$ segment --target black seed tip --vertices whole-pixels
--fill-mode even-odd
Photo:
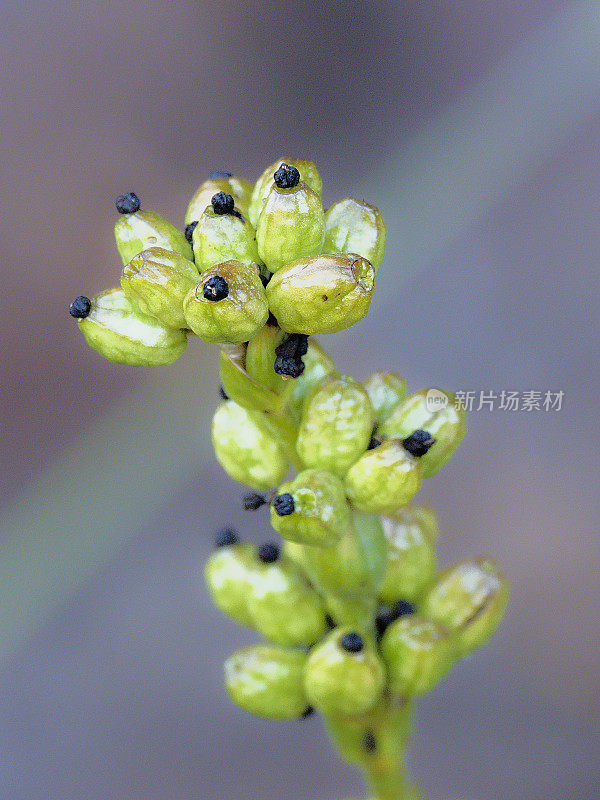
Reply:
[[[435,442],[435,438],[428,432],[422,429],[417,429],[409,436],[402,441],[402,444],[405,449],[415,457],[420,457],[424,456]]]
[[[276,356],[277,357],[274,363],[274,370],[277,374],[294,378],[298,378],[305,371],[305,365],[301,358]]]
[[[273,563],[279,558],[280,550],[279,546],[274,543],[266,543],[261,545],[260,545],[257,551],[257,555],[260,561],[264,563]]]
[[[273,502],[273,507],[276,513],[280,516],[286,516],[295,512],[295,505],[293,496],[289,493],[284,493],[276,497]]]
[[[415,606],[410,602],[400,599],[391,606],[384,605],[378,609],[375,619],[375,623],[378,635],[382,636],[390,625],[398,619],[404,616],[415,613]]]
[[[212,180],[227,179],[232,177],[232,173],[227,171],[215,170],[209,174],[209,179]]]
[[[274,174],[274,180],[277,187],[283,189],[294,188],[300,181],[300,173],[296,168],[290,165],[283,163],[279,167]]]
[[[266,504],[266,500],[263,494],[255,492],[251,492],[244,495],[243,500],[243,506],[245,510],[256,510],[262,506]]]
[[[314,707],[310,706],[308,706],[305,710],[299,717],[300,721],[307,718],[311,716],[315,713],[315,711]]]
[[[212,207],[215,214],[219,215],[232,214],[234,211],[234,198],[230,195],[222,191],[214,194],[211,200]]]
[[[371,437],[367,450],[371,450],[376,448],[380,446],[382,442],[381,440],[375,437]]]
[[[369,729],[364,732],[363,739],[363,746],[366,752],[371,753],[375,752],[377,748],[377,741],[375,736],[373,732]]]
[[[219,548],[235,544],[239,542],[239,538],[235,530],[230,527],[225,527],[218,532],[215,537],[215,547]]]
[[[348,632],[341,638],[340,643],[341,647],[348,652],[355,653],[361,652],[364,645],[363,640],[361,635],[355,632]]]
[[[400,598],[394,605],[392,610],[396,619],[401,617],[415,613],[416,608],[415,608],[414,604]]]
[[[209,278],[204,285],[203,290],[203,294],[204,298],[210,301],[215,302],[225,299],[229,293],[229,287],[227,281],[221,275],[214,275]]]
[[[195,229],[198,224],[198,220],[195,220],[186,225],[184,233],[187,240],[191,243],[193,238],[193,233]]]
[[[219,396],[224,400],[229,400],[229,397],[225,391],[222,385],[219,388]]]
[[[137,195],[133,192],[129,192],[118,197],[116,201],[116,205],[117,211],[121,214],[129,214],[136,213],[140,208],[140,201]]]
[[[77,319],[85,319],[90,313],[92,304],[89,298],[85,296],[79,296],[70,304],[69,311],[71,316]]]

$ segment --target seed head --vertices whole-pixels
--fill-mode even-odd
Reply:
[[[204,285],[203,292],[204,298],[210,301],[215,302],[225,299],[229,293],[229,286],[225,278],[219,275],[214,275],[209,278]]]
[[[245,510],[256,510],[262,506],[266,504],[266,500],[263,494],[255,492],[251,492],[244,495],[243,500],[243,506]]]
[[[216,215],[233,214],[235,205],[234,198],[230,195],[222,191],[214,194],[211,200],[212,207]]]
[[[257,551],[257,555],[260,561],[264,563],[273,563],[279,558],[280,550],[278,546],[274,543],[265,543],[260,545]]]
[[[198,224],[198,220],[195,220],[186,225],[184,233],[185,233],[185,237],[191,244],[193,236],[193,232]]]
[[[289,493],[285,493],[280,495],[279,495],[274,499],[273,506],[274,509],[279,516],[286,516],[294,513],[295,505],[293,496]]]
[[[279,167],[274,174],[274,180],[277,187],[283,189],[294,188],[300,181],[300,173],[296,168],[287,164],[283,163]]]
[[[362,651],[364,644],[361,635],[355,632],[348,632],[341,638],[340,643],[341,647],[348,652],[357,653]]]
[[[428,432],[422,429],[417,429],[409,436],[402,441],[402,444],[405,449],[415,457],[420,457],[424,456],[435,442],[435,438]]]
[[[215,541],[215,547],[218,548],[235,544],[239,542],[239,538],[235,530],[230,527],[225,527],[216,534]]]
[[[83,319],[90,315],[91,307],[91,302],[89,298],[85,296],[79,296],[70,304],[69,312],[72,317],[79,319]]]

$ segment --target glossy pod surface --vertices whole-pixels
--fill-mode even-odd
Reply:
[[[288,332],[308,334],[335,333],[353,325],[365,316],[369,308],[374,289],[374,271],[371,263],[355,254],[322,255],[289,263],[273,276],[267,287],[267,295],[271,310],[282,327]]]
[[[464,437],[466,426],[466,417],[465,412],[452,393],[436,389],[429,389],[420,391],[408,397],[392,409],[387,418],[379,427],[378,432],[385,437],[403,439],[419,428],[425,430],[435,438],[435,443],[422,458],[424,478],[434,476],[449,459]]]
[[[210,178],[201,184],[189,203],[185,217],[185,224],[199,220],[204,211],[210,206],[212,198],[216,193],[223,192],[230,195],[234,198],[236,208],[246,217],[253,185],[244,179],[231,175],[226,177]]]
[[[310,703],[326,715],[356,715],[368,712],[375,704],[381,695],[385,680],[384,668],[376,652],[366,641],[360,652],[348,652],[342,645],[344,635],[355,632],[350,628],[341,627],[335,630],[319,645],[310,652],[305,668],[304,679],[305,691]]]
[[[337,477],[324,470],[310,469],[301,472],[291,481],[283,484],[278,488],[279,496],[290,495],[293,503],[293,511],[282,516],[277,510],[277,502],[273,504],[271,511],[271,525],[285,538],[302,543],[322,546],[333,543],[339,539],[349,524],[349,512],[342,484]]]
[[[387,671],[392,691],[404,697],[423,694],[431,690],[449,671],[456,659],[453,639],[444,628],[432,621],[415,614],[397,620],[388,627],[381,640],[381,652]]]
[[[318,171],[314,163],[302,159],[288,158],[283,158],[274,162],[266,168],[256,182],[252,190],[248,213],[251,224],[256,228],[258,224],[258,220],[270,191],[274,184],[274,174],[282,164],[286,164],[297,169],[300,175],[300,180],[306,184],[320,199],[322,190],[322,182]]]
[[[233,401],[228,401],[221,404],[215,413],[212,424],[212,440],[217,460],[232,479],[260,491],[267,490],[279,484],[286,474],[288,467],[287,458],[278,443],[260,424],[256,416]]]
[[[125,294],[143,313],[155,317],[166,326],[177,328],[187,328],[183,310],[183,301],[187,293],[198,281],[200,276],[195,264],[174,251],[170,251],[159,247],[152,247],[136,255],[123,269],[121,280],[121,286]]]
[[[379,599],[386,603],[392,603],[400,599],[411,601],[416,599],[435,574],[436,558],[434,543],[437,535],[437,524],[433,512],[428,508],[416,506],[402,509],[393,517],[382,517],[381,521],[387,545],[387,552],[385,576],[378,593]]]
[[[245,342],[257,334],[266,322],[269,312],[264,289],[256,265],[245,265],[238,261],[232,260],[217,265],[203,273],[200,282],[188,292],[184,301],[184,313],[187,324],[195,333],[207,342],[235,343]],[[207,297],[207,284],[215,279],[225,279],[227,287],[227,295],[221,299],[215,300]]]
[[[222,262],[236,260],[247,265],[259,262],[255,230],[249,223],[232,214],[216,214],[210,205],[200,216],[192,235],[192,241],[195,263],[200,274]]]
[[[321,252],[324,238],[324,215],[320,199],[306,184],[301,183],[291,189],[281,189],[273,184],[259,218],[256,230],[256,239],[260,259],[271,272],[275,272],[291,261],[314,256]]]
[[[337,202],[328,209],[325,217],[326,229],[323,253],[356,253],[370,261],[377,273],[382,263],[384,255],[386,235],[386,227],[382,216],[378,209],[366,203],[351,198],[347,198]]]
[[[496,629],[504,613],[508,601],[509,591],[508,582],[495,563],[489,559],[462,561],[441,573],[423,599],[420,608],[423,614],[445,626],[455,634],[458,649],[461,655],[469,652],[485,644]]]
[[[369,443],[373,426],[373,413],[367,392],[360,383],[350,376],[336,376],[332,375],[323,379],[306,401],[297,438],[297,451],[307,466],[322,468],[342,477],[366,449]]]
[[[226,661],[224,667],[225,685],[233,702],[250,713],[267,718],[281,720],[297,718],[306,710],[308,703],[304,690],[302,677],[306,658],[305,653],[280,647],[255,645],[237,652]]]
[[[347,496],[361,511],[383,514],[393,513],[409,503],[421,487],[422,469],[421,460],[413,456],[404,449],[399,441],[391,438],[372,450],[365,452],[348,471],[344,480]]]
[[[187,344],[187,338],[184,331],[164,326],[156,319],[140,312],[125,295],[121,288],[113,288],[99,295],[92,301],[91,310],[87,317],[79,321],[79,325],[89,345],[110,361],[131,365],[148,366],[171,364],[185,351]]]
[[[243,625],[253,627],[253,620],[248,608],[248,597],[252,589],[254,573],[256,566],[256,550],[251,544],[234,544],[225,547],[221,547],[212,554],[205,565],[205,579],[214,604],[224,613],[228,615]]]
[[[406,395],[406,381],[401,376],[391,372],[375,372],[363,383],[370,400],[374,415],[376,424],[380,425],[387,419],[394,407],[404,399]]]
[[[184,234],[157,213],[151,211],[139,210],[134,213],[121,216],[115,224],[115,238],[117,246],[123,265],[128,264],[134,256],[151,247],[159,247],[177,252],[188,260],[193,261],[193,251]]]

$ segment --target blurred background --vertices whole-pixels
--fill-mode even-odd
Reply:
[[[207,436],[218,387],[217,349],[193,341],[181,361],[156,371],[111,365],[89,350],[67,312],[71,299],[117,283],[120,267],[112,239],[115,196],[134,189],[144,204],[182,225],[188,198],[212,169],[228,169],[253,180],[275,158],[288,154],[315,160],[323,177],[326,203],[351,194],[378,204],[387,222],[389,246],[369,318],[324,342],[342,368],[362,378],[375,369],[397,369],[415,390],[428,385],[475,393],[468,435],[451,463],[420,495],[440,512],[440,563],[485,553],[501,561],[512,580],[513,594],[507,618],[492,644],[458,667],[419,707],[410,765],[429,800],[600,799],[598,462],[600,178],[600,8],[597,3],[457,0],[442,2],[290,2],[234,3],[2,2],[0,8],[6,33],[1,54],[2,316],[0,578],[0,797],[15,800],[188,800],[203,798],[311,800],[360,795],[359,779],[332,755],[318,719],[282,724],[254,720],[230,705],[220,682],[223,658],[253,638],[212,610],[201,576],[216,527],[229,522],[258,542],[270,538],[266,516],[241,511],[242,490],[219,471]],[[564,392],[561,409],[517,411],[478,409],[480,392]]]

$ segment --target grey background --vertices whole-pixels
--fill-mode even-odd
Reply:
[[[259,5],[35,3],[1,6],[9,37],[1,59],[3,172],[1,453],[4,482],[0,560],[0,797],[69,799],[328,798],[359,795],[357,776],[334,760],[317,719],[280,725],[251,719],[229,705],[221,685],[220,664],[233,649],[253,639],[211,609],[201,578],[214,527],[231,521],[257,541],[269,537],[266,516],[243,516],[240,489],[218,471],[206,432],[216,400],[216,350],[194,342],[180,362],[157,373],[113,366],[88,351],[64,312],[73,296],[114,283],[119,271],[111,240],[114,196],[133,187],[147,205],[179,221],[196,186],[215,166],[254,176],[283,151],[312,158],[322,171],[328,200],[356,192],[379,204],[389,225],[389,247],[371,312],[357,327],[324,342],[345,369],[362,378],[373,368],[396,368],[414,388],[431,385],[467,390],[564,390],[561,412],[473,412],[464,444],[451,463],[421,494],[440,512],[442,564],[467,554],[489,553],[503,563],[514,585],[508,616],[497,637],[420,703],[410,763],[428,798],[585,800],[599,796],[597,457],[599,188],[598,23],[596,4],[453,2],[440,3],[263,3]]]

